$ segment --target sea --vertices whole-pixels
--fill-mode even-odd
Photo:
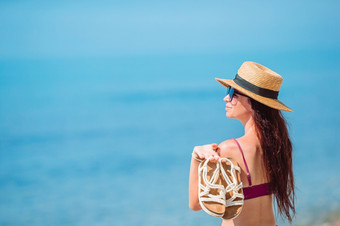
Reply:
[[[194,212],[188,208],[188,183],[191,154],[194,146],[220,142],[243,134],[243,126],[238,120],[226,118],[223,99],[226,89],[215,81],[215,77],[232,79],[243,61],[254,61],[267,66],[282,75],[284,79],[278,99],[293,109],[293,113],[285,113],[293,145],[294,169],[296,188],[296,214],[292,225],[322,225],[340,216],[340,72],[340,52],[335,50],[314,50],[209,54],[155,55],[96,57],[0,59],[0,225],[77,225],[81,226],[110,225],[172,226],[177,225],[220,225],[220,219],[211,216],[202,211]],[[278,225],[290,225],[287,221],[276,215]]]

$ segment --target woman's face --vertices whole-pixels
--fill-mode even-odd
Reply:
[[[242,93],[236,90],[234,91],[236,91],[233,96],[233,98],[231,101],[229,94],[224,97],[224,101],[226,102],[226,116],[229,118],[233,118],[241,120],[245,119],[251,116],[252,112],[251,104],[249,98],[249,97],[238,94],[237,93],[237,92],[242,94]]]

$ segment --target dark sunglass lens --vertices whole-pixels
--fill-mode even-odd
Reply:
[[[228,93],[231,101],[233,98],[234,93],[234,89],[230,87],[229,86],[230,89],[229,93]]]
[[[226,93],[227,96],[230,92],[230,88],[232,87],[228,87]]]

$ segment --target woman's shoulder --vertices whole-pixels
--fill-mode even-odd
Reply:
[[[218,145],[220,152],[220,156],[223,157],[236,157],[234,156],[238,155],[238,147],[236,143],[233,139],[229,139],[222,142]]]

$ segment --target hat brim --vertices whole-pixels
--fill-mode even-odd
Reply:
[[[280,101],[279,100],[265,97],[255,94],[254,93],[243,88],[237,84],[232,80],[228,79],[225,79],[215,78],[218,82],[227,88],[230,86],[243,93],[253,99],[263,104],[272,108],[285,111],[292,112],[293,110],[288,107]]]

